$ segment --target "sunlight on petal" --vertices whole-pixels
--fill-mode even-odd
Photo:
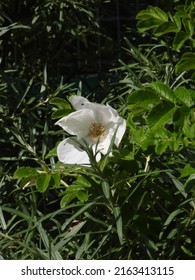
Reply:
[[[73,138],[68,138],[66,139],[65,139],[61,142],[60,143],[57,148],[57,153],[59,161],[63,162],[65,164],[70,164],[89,165],[90,163],[89,158],[86,152],[80,148],[78,144],[75,142],[74,142]]]

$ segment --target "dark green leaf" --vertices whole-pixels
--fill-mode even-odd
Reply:
[[[178,50],[182,47],[186,40],[188,40],[190,37],[191,36],[184,31],[182,30],[178,32],[175,37],[173,42],[173,46],[174,50]]]

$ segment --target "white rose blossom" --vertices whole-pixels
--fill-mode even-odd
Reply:
[[[71,135],[76,136],[67,138],[60,142],[57,148],[57,153],[59,161],[65,164],[69,164],[90,165],[90,160],[88,155],[86,151],[82,149],[78,142],[84,143],[82,139],[92,148],[93,152],[96,157],[96,161],[99,161],[101,158],[101,154],[105,155],[108,151],[112,138],[115,137],[114,144],[118,147],[125,132],[126,126],[126,122],[123,118],[118,115],[117,111],[108,105],[103,105],[95,103],[89,102],[86,98],[78,96],[70,96],[70,102],[76,111],[62,118],[55,123],[63,128],[67,132]]]

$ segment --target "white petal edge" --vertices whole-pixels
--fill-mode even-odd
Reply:
[[[91,123],[95,121],[96,118],[95,111],[88,109],[83,109],[74,112],[65,117],[62,118],[54,124],[61,126],[66,132],[67,132],[72,135],[77,135],[79,139],[80,138],[84,138],[86,137],[88,133],[88,129]]]
[[[117,147],[118,147],[121,141],[126,129],[126,123],[125,119],[124,119],[121,117],[119,117],[118,123],[119,123],[116,134],[115,140],[114,142]]]
[[[74,141],[74,138],[67,138],[60,142],[57,148],[57,153],[59,161],[60,161],[65,164],[71,164],[71,165],[75,164],[82,165],[86,165],[90,166],[90,161],[88,156],[86,152],[80,148],[78,144]]]
[[[85,108],[85,104],[90,102],[88,101],[89,100],[83,97],[74,95],[75,96],[71,96],[69,99],[70,102],[75,109],[78,110]]]

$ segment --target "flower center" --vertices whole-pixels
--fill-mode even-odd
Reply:
[[[101,138],[99,137],[105,136],[105,127],[100,123],[93,122],[90,126],[88,132],[88,137],[91,139],[89,140],[96,141],[99,139]]]

